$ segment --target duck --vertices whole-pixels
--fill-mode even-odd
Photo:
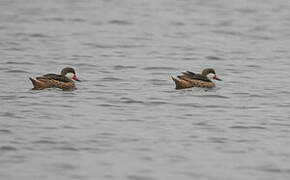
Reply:
[[[175,88],[178,89],[182,89],[195,87],[206,88],[213,88],[215,87],[215,83],[211,80],[215,80],[222,81],[222,80],[218,78],[213,68],[205,68],[202,72],[201,74],[191,72],[191,71],[182,72],[182,75],[180,75],[176,77],[171,76],[172,80],[174,81],[176,86]]]
[[[34,78],[33,77],[29,77],[29,78],[32,83],[34,87],[33,86],[32,90],[42,90],[48,88],[58,88],[63,90],[64,91],[72,91],[76,89],[76,88],[75,84],[73,80],[78,81],[80,81],[77,77],[74,69],[70,67],[66,67],[62,69],[60,74],[46,74],[42,76]]]

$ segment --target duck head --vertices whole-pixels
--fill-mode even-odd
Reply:
[[[212,68],[207,68],[202,71],[202,75],[207,77],[207,78],[211,80],[214,79],[219,81],[223,81],[222,80],[218,78],[216,74],[214,69]]]
[[[73,79],[77,81],[80,81],[77,77],[74,69],[70,67],[65,67],[67,68],[62,69],[61,74],[63,76],[67,77],[67,78],[72,80]]]

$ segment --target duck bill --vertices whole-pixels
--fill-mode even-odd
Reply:
[[[81,81],[76,77],[78,76],[74,75],[73,78],[75,81]]]
[[[215,80],[222,81],[222,80],[215,75],[214,78]]]

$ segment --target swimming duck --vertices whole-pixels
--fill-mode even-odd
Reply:
[[[63,68],[60,75],[56,74],[48,74],[38,77],[35,78],[29,77],[34,87],[32,90],[41,90],[47,88],[59,88],[65,91],[71,91],[76,89],[75,84],[73,81],[73,80],[80,81],[77,77],[74,69],[70,67],[65,67],[67,68]]]
[[[190,71],[182,72],[182,75],[176,77],[178,77],[178,78],[171,76],[176,85],[176,89],[182,89],[194,87],[208,88],[212,88],[215,87],[215,83],[211,81],[213,79],[221,81],[216,75],[215,70],[211,68],[207,68],[203,70],[201,74],[197,74]]]

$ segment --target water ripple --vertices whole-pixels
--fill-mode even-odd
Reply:
[[[267,130],[268,128],[260,126],[242,126],[238,125],[236,126],[230,126],[230,128],[235,129],[254,129]]]
[[[1,145],[0,150],[1,152],[5,152],[16,151],[18,150],[16,147],[7,145],[5,146],[6,145],[2,146]]]
[[[223,60],[223,58],[216,56],[206,56],[207,59],[212,60]]]
[[[28,36],[35,38],[49,38],[51,37],[45,34],[39,33],[31,33],[33,34],[28,34]]]
[[[143,175],[130,175],[126,177],[130,180],[155,180],[157,179],[149,176]]]
[[[118,78],[114,77],[105,77],[100,80],[102,81],[122,81],[123,79]]]
[[[204,95],[196,95],[196,97],[210,98],[214,98],[225,99],[230,99],[230,97],[221,95],[213,95],[208,94]]]
[[[117,70],[130,69],[134,69],[138,67],[136,66],[126,66],[122,65],[121,65],[114,66],[114,69]]]
[[[132,25],[133,23],[128,21],[122,20],[111,20],[107,23],[111,24],[122,25]]]
[[[38,141],[33,141],[34,144],[59,144],[55,141],[51,140],[36,140]]]
[[[10,73],[22,73],[20,74],[25,73],[30,73],[28,71],[22,70],[8,70],[5,72]]]
[[[128,104],[145,104],[144,101],[135,100],[131,98],[123,98],[125,97],[121,98],[121,102]]]
[[[12,61],[8,61],[4,64],[20,65],[32,65],[35,63],[29,62],[22,62]]]
[[[177,68],[163,66],[161,67],[145,67],[141,69],[146,70],[166,70],[170,71],[177,70]]]
[[[130,45],[128,44],[104,44],[88,43],[84,43],[84,45],[92,48],[105,49],[121,49],[125,48],[123,49],[139,48],[146,47],[146,45],[138,44],[140,45],[136,44],[135,45],[131,44]],[[107,56],[106,54],[105,56]]]
[[[12,134],[12,131],[11,131],[7,129],[0,129],[0,134]]]

